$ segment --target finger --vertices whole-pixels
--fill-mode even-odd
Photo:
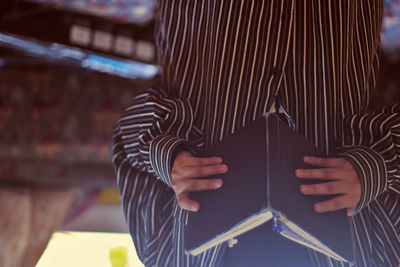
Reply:
[[[183,209],[195,212],[199,210],[199,203],[190,199],[189,200],[188,193],[186,192],[178,195],[177,196],[178,205]]]
[[[309,185],[302,185],[300,186],[300,190],[303,194],[308,195],[325,195],[338,194],[342,194],[347,192],[347,184],[334,181],[336,182],[329,182],[317,184]]]
[[[228,169],[227,165],[222,164],[218,165],[209,166],[191,167],[186,167],[187,173],[185,173],[185,178],[196,178],[209,176],[214,175],[222,174],[227,173]]]
[[[221,188],[223,184],[223,180],[221,179],[190,179],[190,181],[192,181],[186,189],[188,191],[198,191],[213,190]]]
[[[210,165],[214,165],[221,164],[223,160],[219,157],[210,157],[206,158],[198,157],[194,157],[190,156],[192,157],[188,157],[184,163],[183,162],[184,166],[191,166]]]
[[[352,200],[350,196],[346,195],[342,195],[334,198],[330,200],[323,202],[316,203],[314,206],[314,210],[317,212],[321,213],[330,211],[334,211],[346,208],[353,206]]]
[[[306,164],[323,167],[332,167],[336,168],[339,167],[344,168],[348,168],[350,163],[346,160],[343,158],[327,158],[315,157],[305,156],[303,159]]]
[[[308,178],[317,179],[343,179],[345,175],[342,170],[340,170],[332,168],[322,168],[320,169],[297,169],[295,173],[295,175],[299,178],[310,179]]]
[[[223,183],[222,179],[183,179],[176,183],[174,188],[175,192],[177,195],[183,192],[196,191],[214,190],[222,187]]]

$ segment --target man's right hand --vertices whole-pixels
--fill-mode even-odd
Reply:
[[[214,190],[221,187],[223,183],[222,179],[203,179],[202,177],[227,173],[228,169],[227,165],[222,164],[222,158],[218,157],[203,158],[197,157],[193,157],[191,153],[186,151],[182,151],[176,156],[171,172],[172,180],[171,184],[174,191],[180,207],[190,211],[198,211],[199,205],[197,202],[189,199],[189,191],[195,191]]]

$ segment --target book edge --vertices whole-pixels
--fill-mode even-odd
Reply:
[[[261,225],[270,220],[274,217],[273,212],[267,209],[264,209],[242,220],[238,223],[233,226],[226,231],[221,233],[213,238],[199,245],[195,248],[190,249],[185,252],[195,256],[213,247],[238,236],[251,230]],[[239,227],[242,226],[242,228]]]

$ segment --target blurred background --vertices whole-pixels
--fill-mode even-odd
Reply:
[[[130,251],[118,250],[113,255],[130,257],[130,266],[139,266],[123,216],[111,162],[112,132],[117,120],[140,88],[153,85],[160,70],[156,63],[157,55],[153,36],[155,0],[1,0],[0,9],[0,219],[0,266],[34,266],[43,254],[42,258],[37,267],[55,266],[51,259],[83,259],[80,263],[69,263],[69,266],[101,266],[88,264],[97,260],[104,261],[105,266],[118,266],[110,260],[112,249],[119,246],[127,247]],[[377,86],[371,104],[372,110],[400,101],[400,0],[386,0],[382,34],[382,62]],[[124,233],[113,236],[101,234],[105,232]],[[83,232],[100,233],[100,238]],[[109,240],[101,249],[100,240]],[[94,253],[83,249],[93,247]],[[42,255],[50,239],[50,244]]]
[[[135,266],[139,264],[123,215],[111,161],[112,139],[113,128],[124,109],[129,105],[139,88],[151,85],[159,70],[156,64],[156,53],[153,36],[154,1],[150,0],[131,0],[127,1],[109,0],[2,0],[0,6],[0,204],[0,266],[34,266],[41,256],[38,266],[111,266],[110,250],[119,246],[125,247],[127,259],[126,265]],[[42,255],[49,240],[51,240],[44,255]],[[54,230],[60,231],[53,235]]]

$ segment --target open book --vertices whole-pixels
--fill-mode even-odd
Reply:
[[[338,260],[353,262],[353,250],[349,220],[344,210],[324,213],[317,213],[312,209],[315,203],[330,199],[335,196],[311,196],[303,195],[299,189],[301,183],[320,183],[322,180],[298,179],[295,175],[295,170],[301,168],[312,168],[303,162],[303,156],[325,156],[302,136],[289,127],[277,114],[271,114],[264,118],[260,118],[209,150],[202,156],[221,156],[229,168],[228,173],[221,176],[224,180],[224,187],[215,191],[191,192],[190,197],[200,203],[200,211],[189,214],[185,230],[185,247],[188,254],[197,255],[221,243],[225,242],[259,226],[270,220],[274,221],[274,231],[293,241],[318,251]]]

